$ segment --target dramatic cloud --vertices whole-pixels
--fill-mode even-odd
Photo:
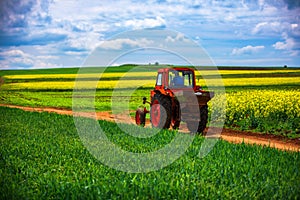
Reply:
[[[284,1],[287,5],[289,10],[290,9],[299,8],[300,6],[300,1],[296,0],[284,0]]]
[[[51,21],[51,18],[48,14],[48,6],[50,1],[29,0],[27,1],[23,0],[15,1],[2,0],[0,4],[1,4],[1,12],[0,16],[1,20],[0,42],[0,46],[4,46],[8,47],[12,46],[33,45],[46,45],[64,40],[67,36],[66,33],[50,25]]]
[[[48,14],[48,6],[51,1],[45,0],[15,0],[17,1],[2,0],[0,3],[0,26],[1,30],[0,35],[2,37],[19,36],[23,36],[30,33],[30,28],[34,27],[45,28],[47,24],[51,23],[51,18]]]

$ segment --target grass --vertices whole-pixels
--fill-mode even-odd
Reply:
[[[17,109],[6,108],[0,107],[1,116],[5,116],[0,121],[0,199],[7,199],[139,199],[255,199],[299,199],[300,173],[300,153],[280,151],[272,148],[242,144],[233,144],[223,141],[219,141],[210,153],[201,159],[197,156],[204,138],[197,136],[184,155],[168,166],[160,170],[147,173],[127,173],[107,167],[93,157],[84,146],[77,133],[72,116],[45,113],[27,112]],[[147,139],[141,139],[124,134],[114,123],[99,121],[100,126],[106,127],[106,136],[126,151],[137,152],[150,151],[160,148],[170,141],[178,133],[166,131]],[[127,125],[133,130],[141,128]],[[154,129],[144,129],[150,133]]]

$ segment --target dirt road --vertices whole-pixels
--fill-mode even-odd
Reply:
[[[255,144],[268,146],[279,149],[284,150],[296,151],[300,151],[300,139],[290,139],[280,136],[271,135],[255,133],[228,129],[223,128],[220,137],[222,139],[234,143],[240,143],[244,142],[250,144]],[[130,118],[128,114],[119,115],[115,115],[107,111],[103,111],[105,112],[87,113],[88,112],[77,113],[78,116],[89,117],[94,118],[99,120],[103,120],[127,123],[134,123],[134,119]],[[18,108],[26,111],[47,112],[52,112],[60,114],[69,115],[74,115],[72,110],[57,108],[36,108],[21,106],[2,104],[0,106],[4,106],[14,108]],[[186,129],[183,125],[182,131],[186,133]]]

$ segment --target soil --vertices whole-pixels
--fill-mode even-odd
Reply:
[[[281,150],[296,151],[300,152],[300,139],[291,139],[278,135],[255,133],[247,131],[241,131],[224,128],[221,130],[218,128],[211,127],[205,130],[208,132],[207,137],[219,137],[224,140],[228,141],[232,143],[241,143],[243,142],[249,144],[253,144],[265,146],[269,146],[273,148],[276,148]],[[134,118],[130,117],[129,114],[130,113],[114,114],[108,111],[95,112],[97,113],[86,112],[76,113],[76,116],[88,117],[100,120],[105,120],[115,122],[127,123],[131,124],[135,124]],[[52,112],[60,114],[69,115],[73,115],[73,111],[68,109],[56,108],[47,107],[41,108],[20,106],[14,105],[0,104],[0,106],[4,106],[14,108],[18,108],[26,111],[39,112]],[[184,124],[180,127],[180,131],[184,132],[188,132]],[[149,119],[148,121],[147,119],[146,126],[151,127]],[[222,131],[220,136],[213,134]]]

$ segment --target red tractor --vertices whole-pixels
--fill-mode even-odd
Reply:
[[[143,104],[148,103],[150,104],[150,111],[147,110],[146,107],[137,109],[135,117],[136,124],[143,126],[145,125],[146,113],[150,113],[150,120],[153,127],[167,129],[171,127],[174,129],[178,129],[182,120],[185,122],[190,132],[195,132],[202,133],[206,127],[208,116],[208,109],[207,102],[214,96],[214,92],[208,92],[201,89],[201,87],[196,85],[194,68],[178,67],[174,67],[172,68],[167,68],[159,69],[157,75],[155,88],[151,92],[151,100],[149,103],[144,96],[143,100]]]

